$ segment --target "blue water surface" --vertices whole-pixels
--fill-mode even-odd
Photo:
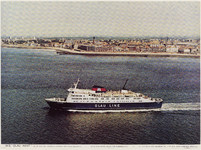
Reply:
[[[1,132],[1,140],[2,144],[97,144],[200,144],[200,110],[194,110],[164,111],[159,112],[105,113],[62,112],[50,110],[44,99],[50,97],[65,97],[68,90],[79,77],[81,81],[79,88],[90,88],[94,85],[104,86],[107,90],[120,90],[123,86],[126,80],[129,79],[126,88],[135,92],[139,92],[152,97],[158,97],[163,99],[165,104],[178,103],[200,103],[200,59],[190,58],[164,57],[114,57],[108,56],[94,57],[74,55],[58,55],[53,51],[22,49],[16,49],[2,48],[1,53]]]

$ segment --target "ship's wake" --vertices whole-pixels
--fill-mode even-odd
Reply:
[[[200,110],[200,103],[164,103],[162,106],[161,111],[172,111],[187,110]]]
[[[142,112],[159,111],[183,111],[196,110],[200,110],[200,103],[165,103],[161,106],[163,107],[159,109],[145,109],[129,110],[69,110],[67,111],[74,112],[87,112],[98,113],[115,112]]]

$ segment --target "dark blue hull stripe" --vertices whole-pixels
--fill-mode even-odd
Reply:
[[[47,101],[47,102],[51,108],[64,109],[69,109],[86,110],[121,110],[130,109],[128,110],[137,109],[146,109],[161,108],[162,104],[162,102],[156,103],[158,102],[146,103],[109,103],[111,104],[105,103],[65,103],[51,102]]]

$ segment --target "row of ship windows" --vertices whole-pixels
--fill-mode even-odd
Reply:
[[[71,95],[71,97],[77,97],[77,98],[81,97],[85,97],[85,95]],[[88,96],[97,96],[95,94],[91,94]],[[139,98],[133,98],[136,99],[141,99]],[[105,97],[108,99],[110,98]],[[119,98],[117,97],[116,95],[117,99]],[[113,99],[114,99],[114,98],[113,97]]]
[[[70,95],[73,97],[81,97],[83,96],[81,95]],[[86,96],[84,95],[83,95],[84,98]]]
[[[102,99],[96,98],[72,98],[72,100],[129,100],[129,98],[100,98]],[[135,99],[142,99],[138,97],[139,98],[132,98]]]

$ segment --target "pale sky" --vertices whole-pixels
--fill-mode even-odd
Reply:
[[[8,2],[1,2],[1,36],[48,36],[52,37],[59,36],[63,36],[67,37],[71,36],[75,37],[80,36],[150,36],[189,36],[194,37],[200,35],[200,1],[195,2],[185,1],[176,2],[172,1],[167,2],[163,1],[153,2],[146,1],[142,2],[129,1],[125,2],[121,1],[117,2],[101,1],[70,2],[64,1],[56,2],[58,1],[46,1],[41,2],[37,1],[33,2],[12,1]]]

